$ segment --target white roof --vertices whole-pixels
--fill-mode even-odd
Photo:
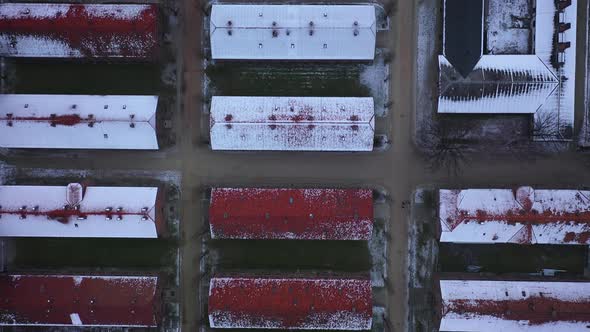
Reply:
[[[210,132],[211,146],[213,150],[265,150],[288,151],[372,151],[374,136],[374,106],[372,98],[310,97],[213,97],[211,105]]]
[[[515,332],[526,332],[530,331],[543,332],[586,331],[590,321],[587,309],[590,304],[590,282],[555,282],[521,281],[463,280],[440,280],[440,286],[442,305],[440,331]]]
[[[441,88],[439,96],[438,113],[461,113],[534,114],[535,121],[542,124],[535,135],[545,139],[562,135],[566,139],[572,138],[574,122],[576,49],[577,15],[577,0],[572,0],[571,5],[558,13],[554,0],[536,0],[534,46],[533,54],[525,55],[483,55],[467,82],[457,81],[446,76],[443,69],[453,67],[444,56],[439,56],[439,84]],[[570,23],[571,29],[557,33],[555,15],[559,16],[559,22]],[[569,42],[571,46],[560,53],[554,36],[557,36],[557,42]],[[451,82],[450,85],[457,85],[456,93],[447,88],[446,82]],[[473,93],[465,96],[467,88]],[[502,88],[506,83],[510,83],[507,88]],[[477,90],[478,86],[482,89],[481,93]],[[511,81],[516,76],[517,80]],[[482,71],[483,75],[477,72]]]
[[[7,237],[81,237],[104,238],[157,238],[156,215],[157,187],[96,187],[92,186],[84,188],[78,184],[71,184],[67,186],[0,186],[0,236]],[[87,219],[79,220],[80,215]],[[75,210],[75,205],[79,205],[79,209]],[[106,208],[112,208],[109,213]],[[106,219],[110,216],[111,220]],[[116,219],[120,216],[121,220]],[[68,208],[64,209],[67,204]]]
[[[471,243],[569,244],[579,244],[586,245],[590,244],[590,191],[570,190],[537,190],[530,187],[521,187],[515,190],[509,189],[485,189],[439,190],[439,214],[441,230],[440,242]]]
[[[374,60],[376,37],[376,26],[375,9],[373,5],[212,5],[210,25],[211,49],[213,59],[318,60]]]
[[[480,79],[470,79],[469,84],[480,84],[480,88],[472,91],[472,94],[468,94],[463,91],[447,91],[440,96],[438,102],[438,113],[470,113],[533,114],[537,112],[549,97],[558,87],[559,81],[553,72],[535,55],[483,55],[473,70]],[[452,66],[442,54],[439,58],[439,67]],[[456,84],[458,89],[462,88],[462,84]]]
[[[0,95],[0,147],[11,148],[50,148],[73,149],[125,149],[154,150],[158,149],[156,130],[156,113],[158,96],[101,96],[79,95]],[[54,122],[55,126],[50,125]]]

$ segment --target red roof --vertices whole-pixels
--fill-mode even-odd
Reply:
[[[212,238],[219,239],[290,239],[313,240],[369,240],[372,234],[373,222],[373,204],[372,191],[368,189],[273,189],[251,188],[213,188],[211,194],[209,217]]]
[[[158,22],[158,5],[136,5],[68,4],[27,4],[7,3],[0,5],[0,55],[18,57],[77,58],[106,58],[151,59],[156,57],[159,43]]]
[[[441,297],[441,331],[535,331],[544,332],[567,331],[585,331],[590,323],[590,283],[584,280],[575,281],[539,280],[449,280],[441,279],[440,283]]]
[[[366,330],[371,328],[372,314],[372,292],[370,279],[307,278],[270,278],[248,277],[230,277],[228,278],[212,278],[210,285],[208,309],[210,326],[214,328],[254,328],[299,329]]]
[[[139,327],[154,327],[158,326],[159,305],[158,276],[77,276],[51,275],[0,275],[0,294],[2,294],[0,304],[0,325],[61,325]]]

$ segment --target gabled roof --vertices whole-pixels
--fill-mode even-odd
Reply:
[[[443,54],[439,56],[439,92],[438,113],[534,114],[533,139],[544,140],[569,140],[573,135],[575,89],[577,0],[572,0],[571,4],[562,9],[556,7],[557,0],[540,0],[535,2],[534,39],[532,54],[509,55],[483,54],[479,57],[475,56],[481,48],[471,37],[462,45],[465,30],[468,36],[473,35],[472,30],[479,34],[483,27],[483,20],[475,19],[472,14],[465,17],[459,14],[470,8],[456,5],[466,0],[444,0],[445,10],[454,9],[459,13],[445,13],[444,29]],[[472,59],[478,58],[477,62],[460,60],[463,56]]]
[[[210,121],[210,136],[212,150],[253,150],[296,151],[369,151],[373,150],[374,132],[374,106],[372,98],[316,97],[212,97]]]
[[[25,275],[11,274],[9,275],[0,275],[0,293],[2,297],[0,304],[0,326],[52,326],[105,327],[157,327],[159,323],[159,294],[158,277],[154,276],[47,275]]]
[[[253,277],[213,277],[210,282],[208,308],[209,314],[209,323],[211,328],[239,328],[296,329],[345,330],[370,330],[372,321],[372,296],[371,281],[367,279],[325,278],[291,278],[287,277],[277,278]]]
[[[105,5],[101,4],[9,3],[0,4],[0,56],[43,58],[119,58],[129,60],[150,60],[157,57],[159,40],[158,27],[158,5],[113,4]]]
[[[455,67],[451,65],[444,56],[439,56],[440,84],[441,84],[439,97],[438,108],[438,113],[497,113],[534,114],[542,107],[545,102],[557,89],[559,85],[559,80],[536,55],[484,55],[463,80]]]
[[[93,186],[85,187],[79,184],[70,184],[66,186],[0,186],[0,237],[76,237],[99,238],[157,238],[163,223],[157,209],[158,187],[97,187]]]
[[[369,240],[372,234],[373,224],[373,204],[372,191],[368,189],[281,189],[259,188],[212,188],[209,210],[209,221],[212,239],[285,239],[308,240]]]
[[[211,51],[213,59],[292,60],[373,60],[375,52],[376,30],[375,10],[373,5],[233,5],[212,5],[210,24]]]
[[[440,280],[441,299],[442,301],[440,331],[517,332],[526,332],[531,331],[540,332],[585,331],[590,323],[590,282],[524,281],[480,280]]]
[[[156,130],[156,112],[158,101],[158,96],[113,96],[65,95],[8,95],[0,95],[0,147],[12,148],[95,149],[124,149],[153,150],[158,149]]]
[[[561,244],[586,245],[590,244],[590,191],[572,190],[540,190],[529,187],[521,187],[515,190],[507,189],[485,189],[439,190],[439,216],[441,231],[440,242],[475,243]]]

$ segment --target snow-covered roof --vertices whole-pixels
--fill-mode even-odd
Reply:
[[[374,107],[373,98],[324,97],[227,97],[212,97],[210,124],[210,132],[211,146],[213,150],[264,150],[287,151],[369,151],[373,150],[374,132]]]
[[[158,187],[104,187],[92,186],[84,187],[79,184],[70,184],[66,186],[0,186],[0,237],[77,237],[100,238],[157,238],[163,227],[162,217],[158,211]]]
[[[372,292],[370,279],[320,278],[274,278],[252,277],[213,277],[210,283],[208,307],[210,328],[316,329],[325,330],[367,330],[371,328],[372,318]]]
[[[571,139],[573,135],[575,88],[577,0],[572,0],[571,4],[562,9],[557,9],[555,0],[537,0],[535,7],[534,41],[531,54],[495,54],[481,55],[471,71],[463,75],[447,56],[448,51],[443,42],[443,55],[439,55],[439,90],[438,113],[534,114],[535,122],[533,133],[536,139]],[[509,38],[521,38],[519,34],[503,33],[503,37],[487,41],[494,43],[493,47],[515,44]],[[469,50],[470,55],[481,51],[478,44],[476,49]],[[445,26],[456,22],[445,22]]]
[[[375,9],[373,5],[233,5],[212,5],[210,24],[211,51],[213,59],[293,60],[373,60],[375,55],[376,33],[376,24]]]
[[[77,275],[0,275],[0,293],[2,297],[0,304],[0,326],[65,326],[94,327],[157,327],[159,323],[160,310],[158,276],[121,276]]]
[[[157,57],[159,40],[158,25],[158,6],[153,4],[142,5],[132,4],[59,4],[5,3],[0,5],[0,56],[43,58],[113,58],[150,60]]]
[[[154,150],[158,149],[156,130],[156,112],[158,101],[158,96],[135,96],[53,95],[18,95],[8,94],[0,96],[0,147],[11,148],[49,148],[72,149],[123,149]]]
[[[373,222],[373,205],[372,190],[368,189],[280,189],[258,188],[212,188],[209,210],[209,220],[212,239],[287,239],[310,240],[369,240],[372,234]]]
[[[442,54],[439,58],[440,75],[446,78],[442,80],[445,85],[440,88],[438,107],[438,113],[498,113],[533,114],[538,111],[559,86],[559,80],[536,55],[483,55],[468,76],[468,82],[458,81],[448,78],[459,76],[455,69]]]
[[[442,301],[440,331],[517,332],[547,332],[586,331],[590,321],[590,282],[522,281],[478,280],[440,280],[441,299]]]
[[[439,216],[441,231],[440,242],[469,243],[508,243],[531,244],[557,244],[590,245],[590,191],[574,190],[541,190],[528,187],[521,187],[514,190],[510,189],[485,189],[439,190]]]

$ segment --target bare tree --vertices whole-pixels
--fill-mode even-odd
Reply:
[[[453,125],[446,121],[440,121],[434,120],[422,130],[422,134],[419,142],[424,153],[430,169],[434,171],[441,169],[447,169],[448,172],[457,174],[468,161],[468,154],[470,150],[470,128],[461,124]]]

